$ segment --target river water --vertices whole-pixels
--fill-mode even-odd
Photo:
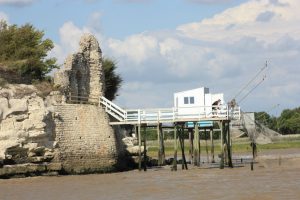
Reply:
[[[177,200],[186,199],[215,199],[274,200],[288,199],[286,200],[300,200],[300,158],[280,158],[280,161],[275,159],[267,160],[262,160],[254,165],[254,169],[252,172],[249,163],[243,167],[227,168],[223,169],[213,168],[208,169],[191,167],[191,165],[189,170],[181,170],[181,166],[178,165],[178,172],[171,171],[169,167],[149,169],[147,172],[137,170],[119,173],[69,176],[49,177],[35,177],[15,179],[0,180],[0,200],[100,200],[115,199],[122,200],[133,199],[131,200],[142,199],[150,200],[167,199]]]

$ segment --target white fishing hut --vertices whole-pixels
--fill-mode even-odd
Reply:
[[[225,104],[224,97],[223,93],[212,94],[209,92],[209,88],[204,87],[200,87],[195,89],[174,93],[174,106],[178,114],[178,116],[185,117],[208,117],[212,117],[216,114],[221,112],[222,108]],[[217,101],[220,100],[220,102],[218,105],[218,110],[214,112],[212,104]]]

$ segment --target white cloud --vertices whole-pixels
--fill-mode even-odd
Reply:
[[[102,41],[102,36],[100,32],[99,31],[101,14],[97,12],[93,13],[92,13],[88,20],[87,25],[88,26],[80,27],[76,26],[72,21],[65,22],[59,30],[60,42],[55,44],[54,48],[51,52],[50,56],[53,56],[57,58],[59,63],[62,64],[67,56],[68,55],[78,50],[79,46],[80,37],[85,33],[90,33],[94,34],[99,41]]]
[[[142,33],[142,34],[133,35],[127,38],[123,41],[115,39],[109,39],[108,42],[108,46],[112,51],[117,58],[124,57],[130,61],[134,62],[136,64],[140,64],[145,61],[150,57],[152,56],[155,51],[157,51],[158,44],[156,38]]]
[[[30,5],[36,1],[38,0],[0,0],[0,5],[6,5],[15,6],[19,7],[26,6]]]
[[[4,21],[8,22],[9,18],[7,14],[3,12],[0,11],[0,21],[4,20]]]
[[[288,0],[276,1],[277,3],[273,0],[251,0],[241,5],[233,8],[231,8],[210,18],[202,20],[203,21],[183,25],[178,27],[178,30],[182,32],[185,36],[201,40],[208,40],[212,41],[219,40],[235,40],[247,36],[252,36],[267,41],[273,41],[285,34],[291,34],[295,37],[300,37],[299,30],[297,25],[300,21],[300,16],[297,9],[300,5],[300,1],[296,0]]]
[[[201,86],[208,86],[214,91],[224,92],[227,99],[232,98],[241,87],[256,74],[266,60],[271,61],[270,69],[267,73],[267,78],[243,103],[245,110],[251,110],[266,109],[273,104],[281,103],[285,107],[298,106],[298,97],[294,94],[300,94],[300,87],[296,87],[299,79],[300,70],[297,66],[300,62],[300,27],[298,26],[300,19],[297,9],[300,5],[300,1],[294,0],[251,0],[238,6],[229,9],[212,17],[197,23],[185,24],[178,27],[175,33],[167,34],[163,31],[160,36],[158,32],[143,34],[143,37],[152,37],[152,41],[157,41],[158,48],[143,48],[141,55],[127,51],[137,42],[140,46],[138,37],[131,36],[123,41],[119,40],[114,48],[123,53],[125,57],[118,61],[122,63],[126,58],[133,58],[138,61],[143,60],[142,72],[135,76],[128,76],[128,81],[134,81],[135,85],[142,85],[144,81],[151,82],[158,91],[145,93],[146,89],[129,90],[127,86],[123,90],[127,97],[122,99],[126,105],[137,106],[132,97],[137,96],[149,99],[154,96],[159,99],[161,104],[166,101],[166,95],[158,95],[163,89],[168,93],[181,87],[174,80],[185,85],[185,89]],[[126,74],[135,72],[127,68],[122,73]],[[160,74],[148,75],[158,70]],[[162,86],[169,82],[174,84],[170,84],[166,87]],[[168,101],[172,103],[172,98],[168,97]],[[274,64],[281,65],[275,68]],[[140,79],[138,75],[143,75]],[[158,51],[158,54],[152,51]],[[126,64],[121,66],[125,68]]]
[[[70,22],[66,22],[60,29],[61,43],[54,49],[58,54],[63,55],[77,49],[79,38],[83,32],[91,32],[96,35],[105,54],[118,60],[118,71],[124,79],[124,85],[119,93],[118,104],[127,108],[156,107],[172,106],[172,92],[203,86],[209,87],[213,93],[224,92],[227,99],[232,98],[245,83],[252,78],[263,65],[266,60],[270,61],[270,68],[267,72],[267,78],[243,103],[243,110],[254,111],[261,109],[267,109],[273,105],[280,103],[283,108],[299,106],[300,92],[299,81],[300,67],[300,16],[297,9],[300,5],[300,0],[251,0],[238,6],[231,8],[212,17],[195,23],[184,24],[172,31],[166,31],[146,32],[132,35],[122,39],[106,38],[101,35],[101,14],[97,13],[91,15],[86,26],[79,27]]]
[[[226,3],[234,1],[235,0],[187,0],[185,1],[193,3],[208,4],[215,4],[222,3]]]

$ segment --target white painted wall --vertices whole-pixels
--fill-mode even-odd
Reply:
[[[201,87],[202,88],[198,88],[190,90],[174,93],[174,107],[177,108],[178,114],[179,115],[184,115],[186,116],[191,115],[195,116],[200,113],[207,116],[212,114],[212,110],[211,106],[213,102],[218,101],[216,100],[221,99],[221,104],[224,104],[224,97],[223,93],[214,94],[210,94],[209,92],[209,88]],[[185,97],[188,98],[188,104],[185,104],[184,99]],[[191,104],[190,99],[194,97],[194,102],[195,103]],[[202,116],[197,116],[200,117]]]

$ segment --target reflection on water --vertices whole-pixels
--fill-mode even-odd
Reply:
[[[239,168],[219,170],[221,169],[192,169],[185,171],[179,170],[176,172],[172,172],[169,167],[161,169],[151,169],[146,172],[133,171],[113,174],[53,177],[38,177],[19,179],[0,180],[0,200],[31,200],[35,199],[48,200],[76,200],[121,199],[173,199],[177,200],[186,199],[268,199],[300,199],[300,166],[292,167],[267,163],[269,167],[257,164],[252,172],[249,165]],[[294,166],[300,162],[292,162]]]

